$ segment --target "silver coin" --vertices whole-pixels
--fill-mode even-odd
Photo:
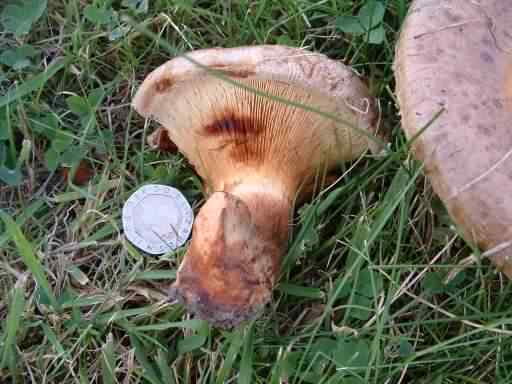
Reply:
[[[127,239],[138,248],[150,254],[162,254],[176,249],[185,243],[190,234],[193,222],[193,212],[188,202],[180,191],[174,188],[164,185],[150,184],[142,187],[130,196],[123,206],[122,215],[123,230]]]

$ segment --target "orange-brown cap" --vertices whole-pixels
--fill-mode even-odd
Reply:
[[[403,128],[408,136],[412,137],[428,126],[415,143],[414,151],[418,159],[424,161],[427,173],[435,191],[445,203],[450,214],[463,231],[467,240],[481,246],[493,260],[508,276],[512,278],[512,2],[508,0],[416,0],[412,4],[401,34],[396,53],[395,73]],[[432,124],[427,125],[442,109],[444,110]]]

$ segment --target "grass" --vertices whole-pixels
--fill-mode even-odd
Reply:
[[[372,29],[383,28],[386,37],[346,30],[347,20],[373,1],[338,0],[222,1],[154,0],[146,11],[143,0],[114,1],[50,0],[39,13],[38,7],[0,9],[3,22],[0,32],[0,186],[1,229],[0,236],[0,383],[330,383],[512,383],[511,299],[511,286],[486,260],[466,265],[467,257],[478,254],[461,237],[407,149],[396,108],[392,68],[395,42],[409,4],[404,0],[381,1],[387,11]],[[372,93],[380,99],[383,128],[388,131],[392,142],[386,156],[360,158],[340,182],[297,210],[283,273],[272,302],[262,317],[237,330],[221,331],[188,316],[180,305],[166,301],[165,292],[187,247],[159,257],[144,255],[122,237],[120,211],[127,197],[145,183],[162,183],[180,188],[196,211],[204,199],[200,181],[180,155],[167,155],[147,150],[145,139],[152,129],[130,107],[131,97],[146,74],[171,56],[158,42],[124,24],[123,17],[130,14],[137,24],[159,35],[176,53],[203,47],[275,43],[306,47],[350,64],[367,79]],[[83,171],[82,159],[93,169],[93,177],[82,186],[71,181]],[[69,177],[63,177],[63,168],[70,166]]]

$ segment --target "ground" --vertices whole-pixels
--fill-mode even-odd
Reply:
[[[511,284],[462,239],[407,146],[396,105],[392,67],[395,43],[408,7],[407,0],[282,0],[278,1],[104,0],[24,0],[0,5],[0,339],[0,383],[351,383],[512,383],[511,298]],[[380,103],[382,127],[391,138],[388,151],[379,156],[366,155],[339,171],[345,177],[296,211],[285,266],[271,304],[260,318],[236,330],[224,331],[189,317],[182,306],[167,299],[166,292],[187,247],[161,256],[146,255],[129,244],[122,235],[121,209],[127,197],[145,183],[161,183],[180,188],[197,213],[205,196],[198,176],[179,153],[164,153],[148,149],[145,138],[154,129],[132,110],[129,103],[143,77],[168,58],[191,49],[218,46],[256,45],[266,43],[306,47],[352,66],[366,81]]]

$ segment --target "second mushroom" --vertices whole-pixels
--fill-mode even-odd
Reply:
[[[142,116],[156,120],[162,126],[149,140],[156,146],[164,132],[191,163],[202,178],[209,196],[197,215],[190,244],[173,286],[174,293],[197,316],[221,327],[231,327],[256,316],[270,299],[273,287],[279,274],[281,259],[287,248],[290,216],[296,196],[306,197],[316,175],[333,169],[341,162],[356,158],[369,149],[377,149],[371,137],[377,130],[377,116],[375,102],[365,85],[354,72],[342,64],[323,55],[285,46],[258,46],[197,50],[171,60],[157,68],[144,80],[133,101],[133,106]]]

